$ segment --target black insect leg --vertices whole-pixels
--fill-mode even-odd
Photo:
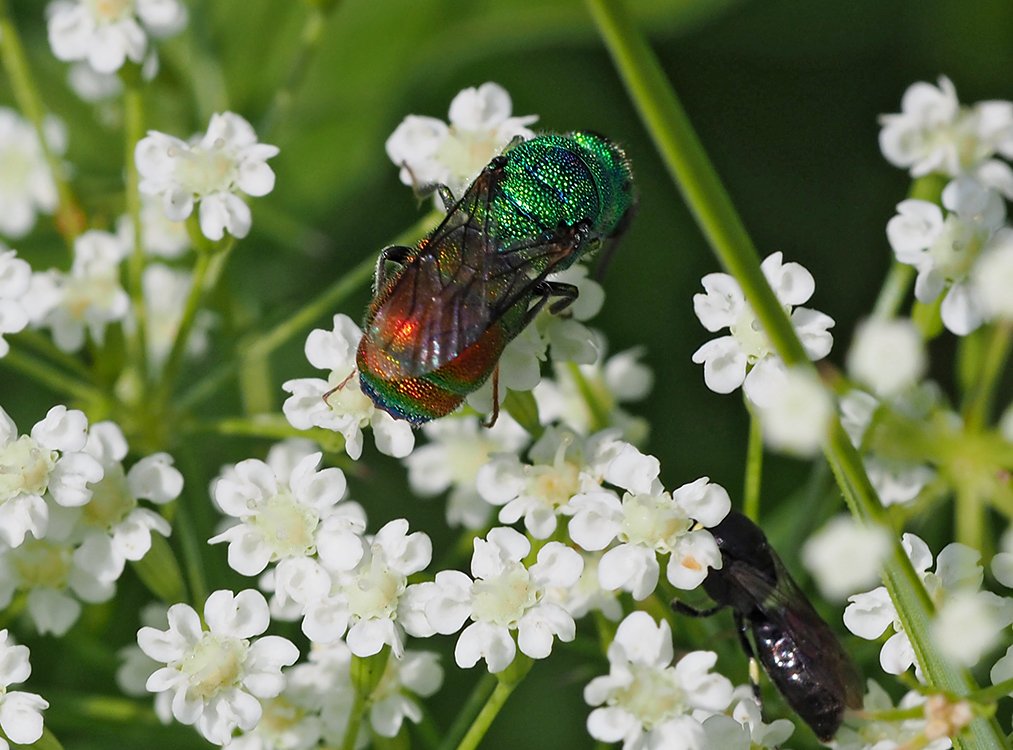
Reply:
[[[414,250],[410,247],[397,245],[394,245],[383,248],[380,252],[377,262],[374,275],[374,294],[380,291],[386,284],[387,278],[386,263],[393,263],[403,267]]]
[[[420,183],[411,168],[405,161],[399,165],[408,172],[411,177],[413,191],[416,197],[420,202],[433,193],[437,192],[443,204],[448,213],[457,202],[451,190],[447,185],[439,183]]]
[[[568,307],[578,298],[578,288],[572,284],[542,280],[535,284],[532,291],[538,298],[533,306],[529,309],[523,322],[523,326],[528,325],[542,309],[551,297],[559,298],[548,307],[551,313],[558,314]]]
[[[719,612],[726,607],[723,605],[718,605],[705,609],[697,609],[679,600],[673,600],[670,605],[674,611],[678,612],[685,615],[696,618],[704,618],[709,617]]]
[[[734,615],[734,619],[740,643],[750,662],[749,675],[750,683],[754,697],[760,706],[762,712],[762,701],[759,680],[759,663],[752,644],[748,637],[748,623],[742,615],[736,612]]]
[[[500,412],[499,393],[499,364],[497,363],[492,376],[492,404],[493,408],[490,418],[482,423],[484,428],[489,428],[493,427],[497,420]]]

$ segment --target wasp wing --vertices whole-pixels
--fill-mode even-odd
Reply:
[[[830,676],[844,688],[847,705],[856,708],[862,705],[862,683],[857,669],[835,634],[815,610],[808,598],[791,576],[777,555],[771,550],[775,573],[775,581],[755,566],[727,558],[722,572],[750,597],[765,620],[776,625],[793,640],[795,645],[808,664],[818,665],[821,672]]]
[[[422,376],[450,362],[476,341],[509,310],[522,303],[526,307],[536,284],[576,251],[586,235],[580,227],[563,227],[505,247],[498,240],[490,206],[498,189],[497,171],[487,169],[398,273],[393,275],[375,301],[367,318],[367,335],[388,355],[383,376],[394,379]]]

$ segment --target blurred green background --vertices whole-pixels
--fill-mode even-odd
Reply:
[[[451,98],[462,88],[496,80],[513,95],[515,114],[539,114],[537,129],[595,129],[626,145],[642,193],[639,212],[608,271],[606,306],[595,324],[605,331],[613,351],[643,345],[657,381],[651,398],[633,408],[653,425],[648,450],[660,457],[668,487],[707,475],[739,496],[747,423],[738,394],[722,397],[708,391],[690,354],[709,337],[691,312],[700,277],[718,268],[645,135],[582,4],[574,0],[388,0],[344,0],[333,15],[289,111],[264,140],[280,145],[275,193],[253,202],[254,230],[234,255],[218,305],[224,321],[215,351],[189,377],[229,355],[231,335],[282,318],[413,223],[423,213],[385,156],[383,142],[407,113],[445,117]],[[909,83],[949,75],[964,103],[1011,96],[1013,4],[1006,0],[645,0],[631,3],[763,255],[779,250],[815,273],[818,289],[810,304],[836,318],[834,362],[840,364],[853,327],[872,303],[890,258],[884,228],[910,181],[878,154],[876,115],[897,110]],[[146,98],[148,126],[184,137],[205,128],[210,112],[231,108],[257,125],[292,64],[306,12],[304,3],[263,0],[191,0],[188,32],[162,46],[162,72]],[[61,697],[95,684],[112,694],[113,649],[131,641],[144,591],[129,572],[114,603],[90,609],[68,637],[58,640],[17,632],[34,650],[32,683],[54,704],[46,719],[69,750],[106,747],[198,747],[189,730],[96,724],[61,706]],[[122,209],[122,144],[115,106],[96,108],[77,100],[65,83],[66,67],[51,57],[45,35],[44,2],[12,0],[45,102],[70,125],[75,187],[98,223],[111,223]],[[539,664],[493,726],[484,747],[589,748],[581,688],[606,665],[560,647],[551,664]],[[797,461],[771,458],[765,466],[763,503],[768,533],[798,577],[797,543],[839,506],[823,472]],[[372,529],[401,514],[445,543],[439,503],[411,499],[401,469],[368,448],[352,491],[370,512]],[[212,439],[175,447],[202,530],[215,523],[204,489],[221,464],[264,454],[264,441]],[[59,398],[0,369],[2,405],[27,429]],[[727,615],[708,623],[675,622],[682,646],[707,632],[722,652],[721,669],[743,681],[746,668]],[[436,721],[446,727],[478,671],[449,670],[446,686],[433,702]],[[38,267],[63,262],[63,248],[53,230],[43,227],[15,247]],[[273,356],[274,382],[315,374],[304,359],[301,336]],[[211,587],[236,584],[220,547],[206,553]],[[241,410],[231,382],[207,408],[224,416]],[[847,646],[874,667],[877,647],[848,637]],[[365,288],[341,310],[358,319],[368,294]],[[0,104],[12,102],[8,82],[0,77]],[[819,605],[840,631],[840,610]],[[790,500],[808,482],[807,507]],[[792,748],[815,742],[800,728]],[[946,362],[949,339],[932,350]],[[786,709],[771,695],[770,716]],[[947,384],[951,375],[944,366],[934,374]]]

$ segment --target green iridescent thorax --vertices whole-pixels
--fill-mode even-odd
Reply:
[[[599,136],[584,132],[576,132],[566,135],[542,135],[516,145],[505,153],[506,160],[494,202],[490,205],[492,230],[506,249],[513,242],[537,237],[546,231],[554,231],[562,225],[572,226],[582,221],[589,222],[592,238],[606,239],[620,229],[622,219],[635,202],[633,182],[628,160],[618,146]]]

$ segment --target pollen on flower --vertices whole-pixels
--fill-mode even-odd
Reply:
[[[244,642],[230,637],[224,638],[218,637],[206,632],[198,642],[179,665],[179,670],[188,677],[189,689],[193,696],[203,700],[211,699],[217,694],[230,689],[236,685],[242,673],[242,664],[248,648]]]

